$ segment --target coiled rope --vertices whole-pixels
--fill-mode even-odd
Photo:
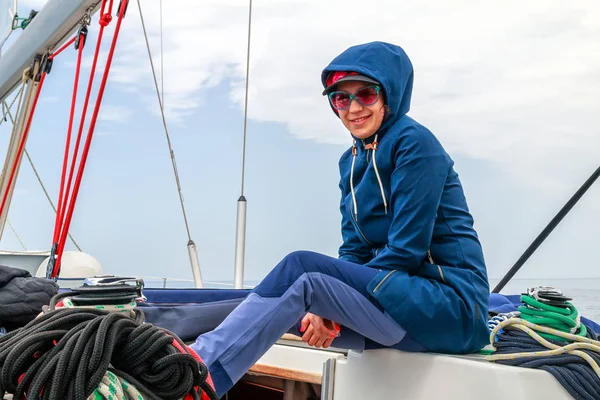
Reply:
[[[143,313],[139,310],[133,310],[136,317],[132,318],[126,313],[118,313],[95,308],[59,308],[45,313],[22,328],[0,337],[0,399],[7,393],[13,394],[13,398],[37,398],[33,394],[39,393],[39,398],[44,400],[81,399],[200,399],[219,400],[208,380],[208,369],[186,345],[173,333],[143,322]]]
[[[519,315],[502,320],[502,315],[490,324],[491,331],[490,340],[495,352],[486,357],[487,360],[509,365],[546,370],[551,373],[574,399],[600,400],[600,343],[595,333],[581,322],[577,309],[568,301],[562,306],[549,305],[530,295],[521,295],[523,306],[519,307]]]

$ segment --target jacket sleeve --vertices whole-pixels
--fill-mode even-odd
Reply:
[[[446,179],[452,165],[452,161],[436,138],[426,128],[408,127],[394,151],[394,169],[391,176],[391,187],[390,210],[393,214],[388,236],[388,243],[367,265],[376,268],[383,268],[410,271],[417,269],[425,258],[430,247],[434,226]]]
[[[367,263],[372,257],[372,253],[364,244],[359,237],[353,224],[350,218],[353,218],[345,211],[344,200],[350,191],[344,187],[345,186],[341,178],[339,186],[341,191],[340,211],[341,213],[341,232],[343,242],[338,251],[340,259],[363,265]]]

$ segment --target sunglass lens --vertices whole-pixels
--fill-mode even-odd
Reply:
[[[341,110],[348,108],[348,107],[350,103],[350,97],[347,93],[339,92],[334,92],[331,96],[331,102],[334,108]]]
[[[360,89],[360,90],[356,92],[356,97],[358,101],[362,104],[367,106],[373,104],[377,102],[378,96],[377,90],[373,87],[368,87],[366,88]]]

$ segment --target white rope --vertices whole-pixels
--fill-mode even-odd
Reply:
[[[137,0],[140,17],[148,54],[153,76],[156,92],[160,107],[162,120],[167,141],[178,191],[179,197],[188,238],[191,242],[191,235],[184,204],[183,196],[176,164],[174,151],[173,150],[166,122],[162,100],[158,84],[158,82],[152,56],[141,6],[140,0]]]
[[[48,251],[41,251],[29,250],[25,251],[7,250],[0,250],[0,254],[3,255],[18,255],[16,256],[25,255],[32,255],[47,256],[51,253]]]
[[[384,205],[385,211],[386,215],[387,213],[387,201],[385,196],[385,192],[383,186],[382,181],[379,174],[376,162],[376,152],[378,145],[378,135],[375,136],[373,151],[372,154],[372,159],[376,175],[379,185]]]
[[[549,350],[541,351],[524,352],[501,354],[493,354],[485,357],[487,361],[510,360],[526,357],[546,357],[560,355],[566,353],[579,356],[589,364],[598,377],[600,377],[600,365],[591,356],[579,350],[585,349],[600,354],[600,342],[589,338],[564,332],[545,326],[535,324],[521,318],[515,317],[501,322],[494,328],[490,334],[490,342],[494,345],[496,336],[500,330],[510,326],[524,332]],[[540,336],[537,332],[541,332],[554,335],[572,341],[572,343],[561,346],[552,343]]]
[[[356,199],[353,182],[354,174],[354,169],[356,156],[356,143],[354,140],[352,152],[353,155],[351,168],[350,175],[350,185],[353,203],[353,207],[356,220],[358,216],[357,213],[357,204]]]

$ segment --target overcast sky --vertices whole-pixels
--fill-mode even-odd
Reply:
[[[483,244],[490,277],[500,278],[559,209],[600,163],[600,102],[600,4],[596,1],[573,2],[540,0],[492,2],[468,1],[305,1],[255,0],[253,4],[248,135],[245,194],[248,199],[246,279],[259,280],[287,253],[300,248],[335,255],[340,242],[337,157],[350,145],[350,137],[321,95],[320,72],[332,58],[351,45],[378,39],[403,46],[415,66],[415,80],[411,116],[434,131],[455,161]],[[136,0],[131,1],[117,49],[72,226],[73,235],[85,251],[97,258],[107,272],[192,279],[186,248],[187,238],[143,37]],[[240,192],[248,1],[170,0],[163,4],[164,84],[165,106],[190,224],[205,280],[233,279],[236,205]],[[598,182],[526,265],[518,277],[600,277],[594,256],[600,231],[600,190]],[[59,55],[45,86],[27,147],[55,202],[58,190],[76,55],[73,49]],[[29,165],[24,162],[9,218],[28,250],[49,250],[55,217]],[[156,66],[160,67],[160,5],[158,0],[143,0],[142,4]],[[88,74],[98,29],[97,14],[90,29],[83,77]],[[7,226],[0,248],[14,250],[23,249],[13,233]],[[8,123],[0,126],[0,149],[4,155],[10,133]],[[20,1],[19,14],[24,15],[45,1]]]

